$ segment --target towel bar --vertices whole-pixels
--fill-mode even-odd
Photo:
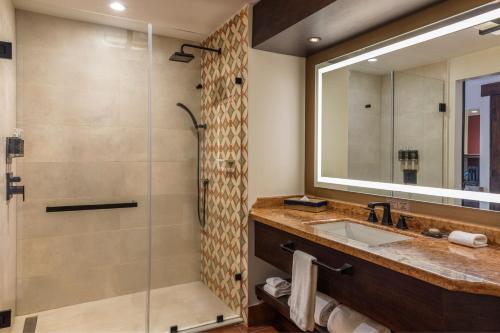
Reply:
[[[312,263],[318,266],[334,272],[346,275],[351,275],[353,272],[353,266],[347,263],[343,264],[341,267],[337,268],[332,267],[315,259]],[[295,252],[295,247],[293,242],[288,240],[285,244],[280,244],[280,248],[286,252],[292,254]]]
[[[63,212],[72,211],[95,210],[109,209],[126,208],[131,208],[138,207],[138,203],[134,201],[133,202],[121,203],[99,204],[80,205],[58,206],[46,207],[46,213],[53,212]]]

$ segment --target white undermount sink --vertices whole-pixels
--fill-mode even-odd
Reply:
[[[384,230],[356,223],[346,220],[338,220],[338,221],[316,224],[312,225],[316,232],[318,234],[326,238],[343,241],[345,243],[353,243],[363,246],[376,246],[412,239],[411,237],[405,236],[398,233]]]

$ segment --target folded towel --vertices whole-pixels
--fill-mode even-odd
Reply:
[[[268,284],[267,284],[265,285],[264,286],[264,290],[271,295],[276,298],[291,294],[291,288],[285,289],[281,289],[275,288]]]
[[[487,247],[487,237],[482,234],[477,234],[460,231],[454,231],[449,234],[448,239],[450,242],[466,246],[475,248],[482,247]]]
[[[333,311],[328,319],[327,328],[330,333],[379,333],[390,333],[389,329],[365,316],[355,311],[344,305],[338,305]]]
[[[327,326],[327,323],[330,315],[333,310],[338,304],[336,300],[327,295],[320,292],[316,292],[314,319],[316,324],[323,327]]]
[[[289,300],[290,310],[290,318],[302,331],[310,331],[314,330],[314,321],[315,299],[317,280],[317,266],[313,264],[314,257],[301,251],[296,250],[293,255],[292,276],[292,282],[291,295]]]
[[[289,289],[291,286],[291,284],[287,281],[279,277],[273,277],[266,279],[266,284],[271,286],[277,289]]]

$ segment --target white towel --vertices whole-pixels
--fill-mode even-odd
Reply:
[[[315,309],[314,315],[315,323],[320,326],[325,327],[327,326],[327,323],[331,313],[338,304],[336,300],[327,295],[320,292],[316,292]]]
[[[454,231],[449,234],[448,239],[450,242],[474,248],[485,247],[487,246],[487,237],[482,234],[477,234],[460,231]]]
[[[276,298],[291,294],[291,288],[286,289],[280,289],[270,286],[272,285],[266,284],[264,286],[264,290],[271,295]]]
[[[271,286],[277,289],[289,289],[291,286],[291,284],[287,281],[279,277],[273,277],[266,279],[266,284]]]
[[[317,266],[313,264],[314,257],[301,251],[296,250],[293,255],[292,278],[292,282],[291,295],[289,300],[290,310],[290,318],[302,331],[310,331],[314,330],[315,295],[317,282]]]
[[[390,333],[389,329],[365,316],[355,311],[344,305],[338,305],[331,314],[328,320],[327,328],[330,333]]]

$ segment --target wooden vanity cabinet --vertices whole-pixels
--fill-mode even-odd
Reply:
[[[455,292],[442,288],[327,247],[277,229],[256,221],[255,226],[255,255],[274,266],[291,274],[293,255],[279,248],[281,244],[292,242],[295,248],[315,256],[317,260],[333,267],[339,267],[346,263],[353,266],[352,274],[344,275],[319,267],[318,272],[318,290],[332,296],[338,301],[370,317],[397,332],[412,331],[500,331],[500,298],[492,296]]]

